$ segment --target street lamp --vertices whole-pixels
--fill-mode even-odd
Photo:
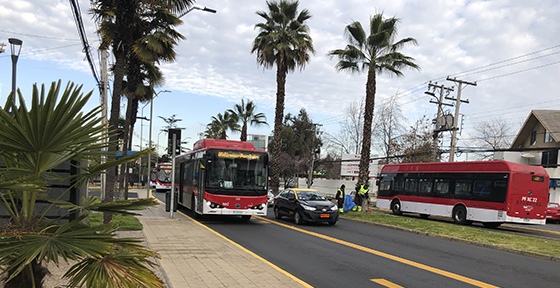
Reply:
[[[194,10],[199,10],[211,13],[215,13],[217,12],[216,10],[198,5],[194,5],[185,12],[179,16],[177,17],[180,18],[193,11]]]
[[[142,157],[140,157],[139,160],[139,187],[142,181],[142,174],[141,169]],[[143,130],[143,122],[141,122],[140,140],[140,145],[139,143],[140,152],[142,149],[142,144],[143,138],[142,134]],[[143,116],[142,117],[138,117],[135,119],[141,120],[145,120],[149,121],[151,120]],[[142,109],[142,113],[143,115],[143,111]]]
[[[15,38],[9,38],[8,40],[10,44],[11,51],[12,67],[12,84],[13,106],[13,112],[16,108],[16,69],[18,58],[20,54],[21,49],[23,42],[22,40]]]
[[[157,152],[157,156],[158,158],[156,160],[156,165],[159,161],[159,142],[160,134],[165,132],[167,131],[163,131],[163,130],[159,132],[158,135],[157,147],[156,152]]]
[[[150,99],[150,116],[149,137],[149,147],[151,150],[152,146],[152,129],[153,109],[153,99],[159,96],[160,93],[169,93],[172,91],[166,90],[156,92],[152,90],[152,92],[156,95]],[[151,153],[149,153],[148,156],[148,184],[146,190],[147,188],[146,194],[147,192],[146,198],[149,198],[149,191],[150,187],[149,183],[149,179],[151,171]],[[158,145],[159,143],[159,134],[158,136]]]

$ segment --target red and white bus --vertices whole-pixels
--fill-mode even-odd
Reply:
[[[155,167],[150,173],[150,187],[155,188],[156,192],[163,192],[171,190],[171,183],[172,163],[158,163]]]
[[[402,164],[388,164],[382,168],[378,182],[379,188],[377,203],[377,207],[392,210],[393,214],[399,215],[404,212],[419,213],[421,217],[426,218],[431,215],[450,217],[458,224],[470,224],[474,221],[481,222],[486,227],[496,228],[501,224],[506,222],[536,224],[545,224],[549,189],[549,176],[543,167],[526,165],[503,161],[477,161],[473,162],[414,163]]]
[[[204,215],[239,215],[245,220],[249,220],[252,215],[266,216],[267,210],[268,170],[268,154],[264,151],[256,150],[253,144],[249,142],[215,139],[202,139],[195,143],[192,150],[176,158],[175,176],[175,186],[177,191],[178,203],[183,206],[191,209],[195,218]]]

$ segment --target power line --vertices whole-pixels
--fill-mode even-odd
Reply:
[[[38,35],[23,33],[16,32],[0,29],[0,32],[10,33],[11,34],[22,35],[30,37],[34,37],[39,38],[56,40],[69,41],[80,41],[80,39],[72,39],[57,37],[53,37]]]
[[[78,2],[75,0],[69,0],[74,17],[83,46],[83,50],[86,55],[86,57],[95,80],[101,90],[101,84],[98,76],[97,75],[96,68],[93,62],[93,59],[91,55],[91,48],[89,45],[85,31]]]

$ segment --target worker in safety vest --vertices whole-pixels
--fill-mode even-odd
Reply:
[[[355,209],[352,210],[355,211],[361,212],[362,210],[367,211],[368,209],[368,204],[369,196],[368,191],[369,193],[369,187],[367,183],[364,185],[359,186],[359,190],[357,186],[356,196],[354,202],[356,205]]]
[[[344,202],[345,192],[345,186],[343,183],[340,188],[337,191],[335,198],[337,200],[337,204],[339,212],[339,213],[343,213]]]

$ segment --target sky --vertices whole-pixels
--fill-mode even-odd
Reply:
[[[409,126],[425,115],[430,119],[436,117],[437,107],[425,93],[430,82],[456,88],[450,96],[456,96],[457,84],[446,80],[447,76],[478,85],[464,85],[460,97],[470,102],[461,104],[462,123],[458,143],[458,147],[477,147],[475,126],[499,117],[511,125],[514,137],[532,110],[543,109],[560,110],[559,86],[560,56],[559,28],[560,2],[553,0],[439,1],[367,0],[323,1],[300,0],[300,9],[308,9],[312,17],[307,22],[316,52],[302,71],[298,69],[287,75],[285,113],[297,114],[303,107],[326,134],[337,136],[341,131],[340,121],[344,120],[346,107],[365,98],[366,75],[335,71],[336,60],[327,56],[329,51],[345,47],[344,27],[354,21],[360,21],[365,28],[371,16],[378,13],[399,19],[397,39],[411,37],[417,39],[418,45],[404,47],[400,52],[413,58],[421,70],[403,70],[403,78],[382,74],[377,77],[376,107],[391,97],[396,97]],[[160,67],[167,82],[155,91],[170,90],[161,94],[153,102],[152,141],[163,146],[166,141],[166,133],[159,133],[165,123],[158,116],[166,118],[174,115],[181,120],[178,125],[183,128],[182,137],[189,148],[198,139],[213,116],[232,108],[243,99],[255,101],[258,112],[264,113],[270,126],[249,127],[248,134],[272,134],[276,93],[276,67],[267,70],[258,65],[255,54],[251,54],[252,43],[258,32],[254,25],[264,20],[255,11],[267,11],[266,0],[199,0],[196,4],[218,10],[215,14],[194,10],[181,19],[185,22],[176,29],[187,38],[177,45],[177,60],[173,63],[163,63]],[[65,0],[0,0],[0,43],[8,44],[8,37],[21,39],[23,44],[17,65],[17,86],[29,102],[33,84],[49,86],[53,81],[61,80],[64,86],[70,82],[83,86],[82,91],[94,93],[87,107],[92,108],[100,104],[100,94],[94,77],[85,56],[69,1]],[[99,36],[95,33],[96,25],[89,12],[91,1],[79,0],[81,16],[94,60],[96,72],[100,74]],[[12,64],[9,44],[0,56],[0,106],[4,106],[12,81]],[[135,128],[135,145],[148,145],[149,122],[139,120]],[[150,117],[150,104],[139,104],[139,116]],[[443,145],[449,147],[450,133],[444,133]],[[239,134],[229,132],[229,139],[239,140]],[[448,107],[446,111],[454,114],[456,108]],[[110,54],[109,63],[115,62]]]

